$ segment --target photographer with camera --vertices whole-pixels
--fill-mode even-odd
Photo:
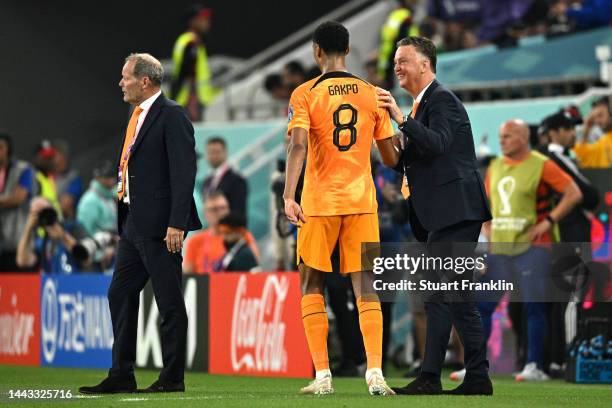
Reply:
[[[73,234],[76,234],[76,224],[70,225],[63,225],[58,222],[58,214],[49,201],[42,197],[38,197],[33,200],[23,233],[18,244],[16,262],[19,268],[30,268],[37,267],[44,273],[62,273],[69,274],[79,270],[78,262],[73,255],[73,251],[79,243]],[[36,233],[39,226],[44,232],[40,237]]]

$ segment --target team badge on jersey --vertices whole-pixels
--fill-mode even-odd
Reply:
[[[292,105],[289,105],[288,114],[288,122],[290,122],[292,120],[294,112],[293,109]]]

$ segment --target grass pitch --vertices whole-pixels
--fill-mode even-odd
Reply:
[[[491,397],[468,397],[434,396],[410,397],[406,396],[384,397],[372,397],[368,395],[364,380],[360,378],[334,378],[335,395],[322,397],[300,396],[296,391],[308,381],[301,379],[255,378],[247,377],[219,376],[198,373],[187,373],[185,378],[186,392],[165,394],[125,394],[95,397],[78,395],[78,386],[96,384],[106,375],[106,371],[81,369],[0,366],[0,406],[46,406],[129,407],[161,407],[165,408],[182,407],[292,407],[346,407],[350,408],[365,407],[448,407],[452,408],[467,407],[526,407],[530,408],[541,407],[612,407],[612,385],[575,385],[556,380],[536,383],[517,383],[508,376],[498,376],[493,378],[495,396]],[[67,400],[44,400],[8,399],[7,392],[11,389],[52,389],[71,390],[74,398]],[[138,386],[143,388],[151,384],[157,377],[157,371],[138,370],[137,375]],[[390,378],[387,382],[392,386],[404,386],[408,380]],[[445,389],[453,388],[457,384],[444,380],[443,385]]]

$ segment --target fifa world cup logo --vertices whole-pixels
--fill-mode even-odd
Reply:
[[[500,215],[510,215],[512,211],[510,200],[512,194],[515,188],[516,184],[514,177],[506,176],[499,181],[497,185],[497,189],[502,203],[502,207],[500,210]]]

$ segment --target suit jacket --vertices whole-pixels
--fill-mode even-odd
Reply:
[[[228,201],[231,212],[241,212],[246,218],[247,214],[247,209],[248,187],[246,180],[239,174],[230,168],[229,167],[217,186],[216,190],[222,192]],[[203,187],[204,196],[210,194],[210,185],[214,177],[210,176],[204,180]]]
[[[397,170],[405,172],[411,194],[409,198],[411,224],[416,237],[422,241],[426,240],[426,233],[440,230],[463,221],[490,221],[491,216],[482,178],[478,170],[472,133],[469,118],[460,100],[450,91],[434,80],[425,93],[419,105],[414,119],[409,118],[400,128],[405,138],[405,146]]]
[[[130,205],[129,210],[137,231],[147,238],[165,238],[168,226],[187,231],[202,228],[197,213],[193,194],[196,172],[196,162],[194,129],[185,112],[183,107],[161,94],[153,103],[140,129],[128,163]],[[128,207],[122,202],[118,203],[118,230],[121,235],[124,220],[127,215]],[[123,143],[120,143],[117,161],[118,166]]]

